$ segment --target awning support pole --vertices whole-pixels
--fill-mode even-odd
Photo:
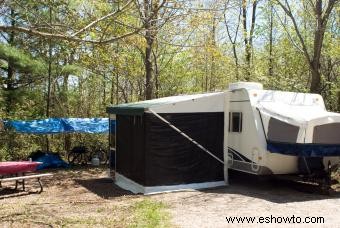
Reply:
[[[230,92],[228,91],[225,92],[224,101],[224,132],[223,145],[224,163],[225,161],[224,170],[224,180],[227,185],[229,185],[229,177],[228,173],[229,163],[229,149],[228,144],[229,126],[229,117],[230,99]]]
[[[193,139],[176,127],[161,116],[152,110],[150,108],[149,111],[153,114],[159,119],[163,122],[165,123],[177,132],[194,144],[205,152],[218,161],[224,165],[225,164],[224,161],[223,161],[212,153],[207,149]]]

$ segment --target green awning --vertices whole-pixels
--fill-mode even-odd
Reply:
[[[143,115],[144,111],[153,106],[157,106],[168,103],[169,102],[162,102],[158,100],[160,99],[153,99],[155,100],[150,100],[138,102],[122,104],[111,106],[106,108],[107,113],[111,114],[122,115]]]
[[[143,107],[127,107],[111,106],[112,107],[107,107],[106,112],[110,114],[123,115],[143,115],[145,108]]]

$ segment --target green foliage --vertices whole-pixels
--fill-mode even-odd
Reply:
[[[144,200],[137,203],[136,204],[134,208],[134,214],[133,223],[129,225],[131,226],[129,227],[141,227],[145,228],[164,227],[171,227],[169,220],[170,220],[170,216],[169,215],[167,211],[166,213],[166,205],[163,203],[154,201],[149,199]]]
[[[8,68],[8,63],[10,62],[13,68],[14,67],[18,72],[25,73],[30,73],[36,75],[46,73],[46,66],[45,62],[40,59],[35,59],[30,56],[30,55],[19,49],[6,44],[1,44],[0,42],[0,60],[2,60],[2,63],[1,68],[6,69]]]

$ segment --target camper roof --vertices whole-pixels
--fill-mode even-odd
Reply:
[[[107,108],[107,112],[111,114],[132,115],[141,115],[145,112],[144,111],[152,107],[158,107],[171,104],[188,101],[200,98],[211,96],[218,94],[221,92],[218,92],[214,93],[197,94],[191,95],[184,95],[167,97],[155,99],[143,101],[131,103],[121,104],[113,106],[111,106]]]
[[[334,117],[340,118],[340,114],[336,113],[328,112],[326,110],[319,106],[311,106],[291,105],[280,102],[261,102],[259,106],[258,107],[263,111],[271,115],[279,117],[280,119],[284,118],[285,119],[293,119],[301,123],[304,122],[323,118],[328,117],[326,118],[330,119]]]
[[[318,106],[323,109],[325,110],[325,107],[322,96],[318,94],[305,93],[289,92],[285,91],[265,90],[248,90],[250,99],[255,103],[252,104],[260,103],[273,102],[280,104],[284,104],[294,106]]]

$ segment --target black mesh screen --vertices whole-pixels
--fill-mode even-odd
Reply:
[[[340,144],[340,123],[331,123],[327,124],[321,125],[314,127],[313,138],[313,143],[328,144]]]
[[[145,154],[144,131],[145,131],[144,124],[144,120],[142,116],[117,115],[116,138],[117,142],[116,153],[116,169],[118,173],[122,174],[132,180],[136,182],[144,185],[145,181]]]
[[[268,138],[270,141],[279,142],[283,142],[296,143],[299,130],[299,127],[286,123],[274,118],[270,118],[268,128]]]
[[[223,180],[223,165],[167,125],[152,114],[145,114],[146,140],[146,186],[161,185],[167,185],[191,183],[198,183],[202,182]],[[175,114],[160,114],[166,119],[175,126],[223,160],[223,142],[224,120],[223,113],[179,113]]]
[[[220,181],[224,179],[223,172],[223,165],[193,144],[166,124],[150,113],[146,113],[142,116],[117,116],[117,172],[145,186],[173,185],[178,184],[198,183],[212,181]],[[223,160],[223,141],[224,119],[223,113],[186,113],[180,114],[160,114],[192,138]]]

